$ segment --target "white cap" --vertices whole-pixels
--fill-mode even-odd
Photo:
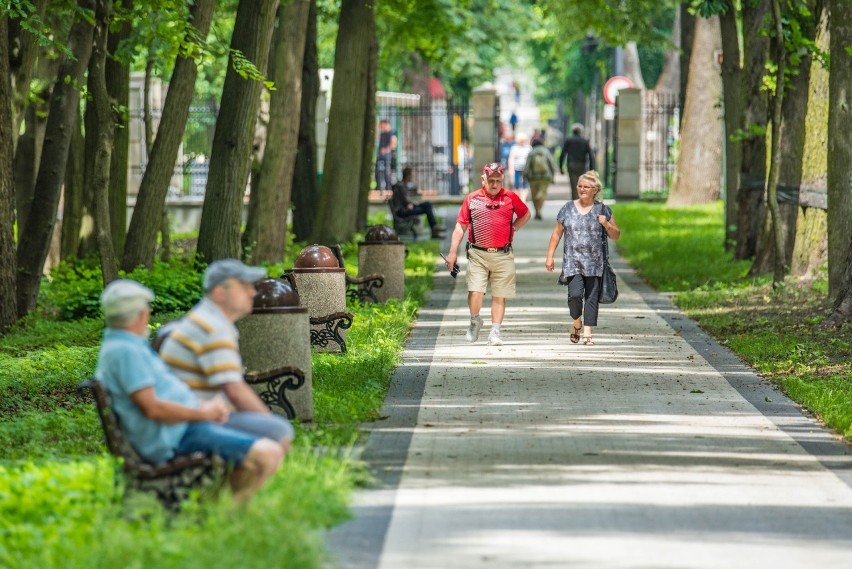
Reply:
[[[135,281],[127,279],[118,279],[108,284],[102,293],[100,299],[104,314],[107,318],[131,314],[139,311],[148,306],[154,298],[154,293],[148,288]]]

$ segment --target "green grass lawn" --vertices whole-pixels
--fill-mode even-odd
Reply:
[[[325,529],[348,518],[348,500],[355,487],[368,481],[365,467],[352,457],[353,446],[363,434],[360,426],[377,415],[416,313],[431,287],[438,247],[435,241],[407,245],[405,300],[376,305],[349,305],[356,316],[347,336],[347,354],[313,354],[314,422],[297,426],[297,439],[282,468],[246,508],[236,509],[227,498],[189,503],[177,517],[167,517],[151,498],[122,492],[120,468],[105,450],[101,428],[92,403],[76,394],[75,386],[93,372],[103,326],[99,318],[76,317],[89,310],[100,287],[92,285],[88,270],[78,271],[67,286],[45,291],[44,299],[57,299],[63,307],[30,319],[0,341],[0,567],[137,567],[141,568],[282,567],[309,569],[323,566]],[[175,303],[186,302],[184,285],[172,270],[172,277],[146,276],[175,292]],[[344,248],[349,272],[356,273],[357,248],[352,243]],[[153,321],[154,326],[174,318],[174,312],[161,312]]]
[[[630,202],[614,205],[615,216],[623,231],[617,249],[656,290],[674,293],[674,302],[706,331],[739,355],[764,377],[781,386],[786,393],[847,439],[852,439],[852,326],[827,330],[819,326],[830,313],[825,275],[810,281],[798,281],[789,277],[783,287],[773,291],[769,275],[753,279],[745,277],[750,265],[749,261],[736,261],[723,247],[723,211],[721,202],[693,207],[668,209],[661,203]]]

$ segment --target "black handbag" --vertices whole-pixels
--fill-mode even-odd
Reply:
[[[604,267],[601,282],[599,301],[600,304],[607,304],[614,303],[618,297],[618,292],[616,275],[609,262],[608,255],[608,238],[605,229],[601,225],[603,245],[603,253]]]

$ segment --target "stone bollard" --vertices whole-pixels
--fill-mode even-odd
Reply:
[[[294,263],[294,268],[284,274],[291,275],[298,291],[302,306],[307,308],[311,323],[310,335],[311,345],[316,351],[329,352],[346,352],[346,330],[351,326],[353,315],[346,311],[346,278],[345,269],[340,266],[336,257],[329,247],[314,244],[304,248]]]
[[[286,279],[271,278],[258,282],[253,312],[239,321],[237,325],[240,335],[241,352],[246,370],[245,379],[274,413],[305,421],[313,419],[312,390],[312,371],[309,316],[306,308],[300,305],[300,299],[294,283]]]
[[[359,243],[359,274],[381,274],[384,278],[382,286],[373,291],[379,303],[392,299],[404,300],[405,295],[404,284],[404,274],[405,246],[393,229],[384,225],[377,225],[367,228],[364,241]]]

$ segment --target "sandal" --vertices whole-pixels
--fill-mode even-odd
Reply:
[[[584,335],[582,336],[583,344],[588,346],[595,345],[591,335]]]
[[[579,343],[581,337],[580,333],[582,330],[582,325],[579,327],[573,327],[572,325],[573,330],[569,336],[570,342],[575,344]]]

